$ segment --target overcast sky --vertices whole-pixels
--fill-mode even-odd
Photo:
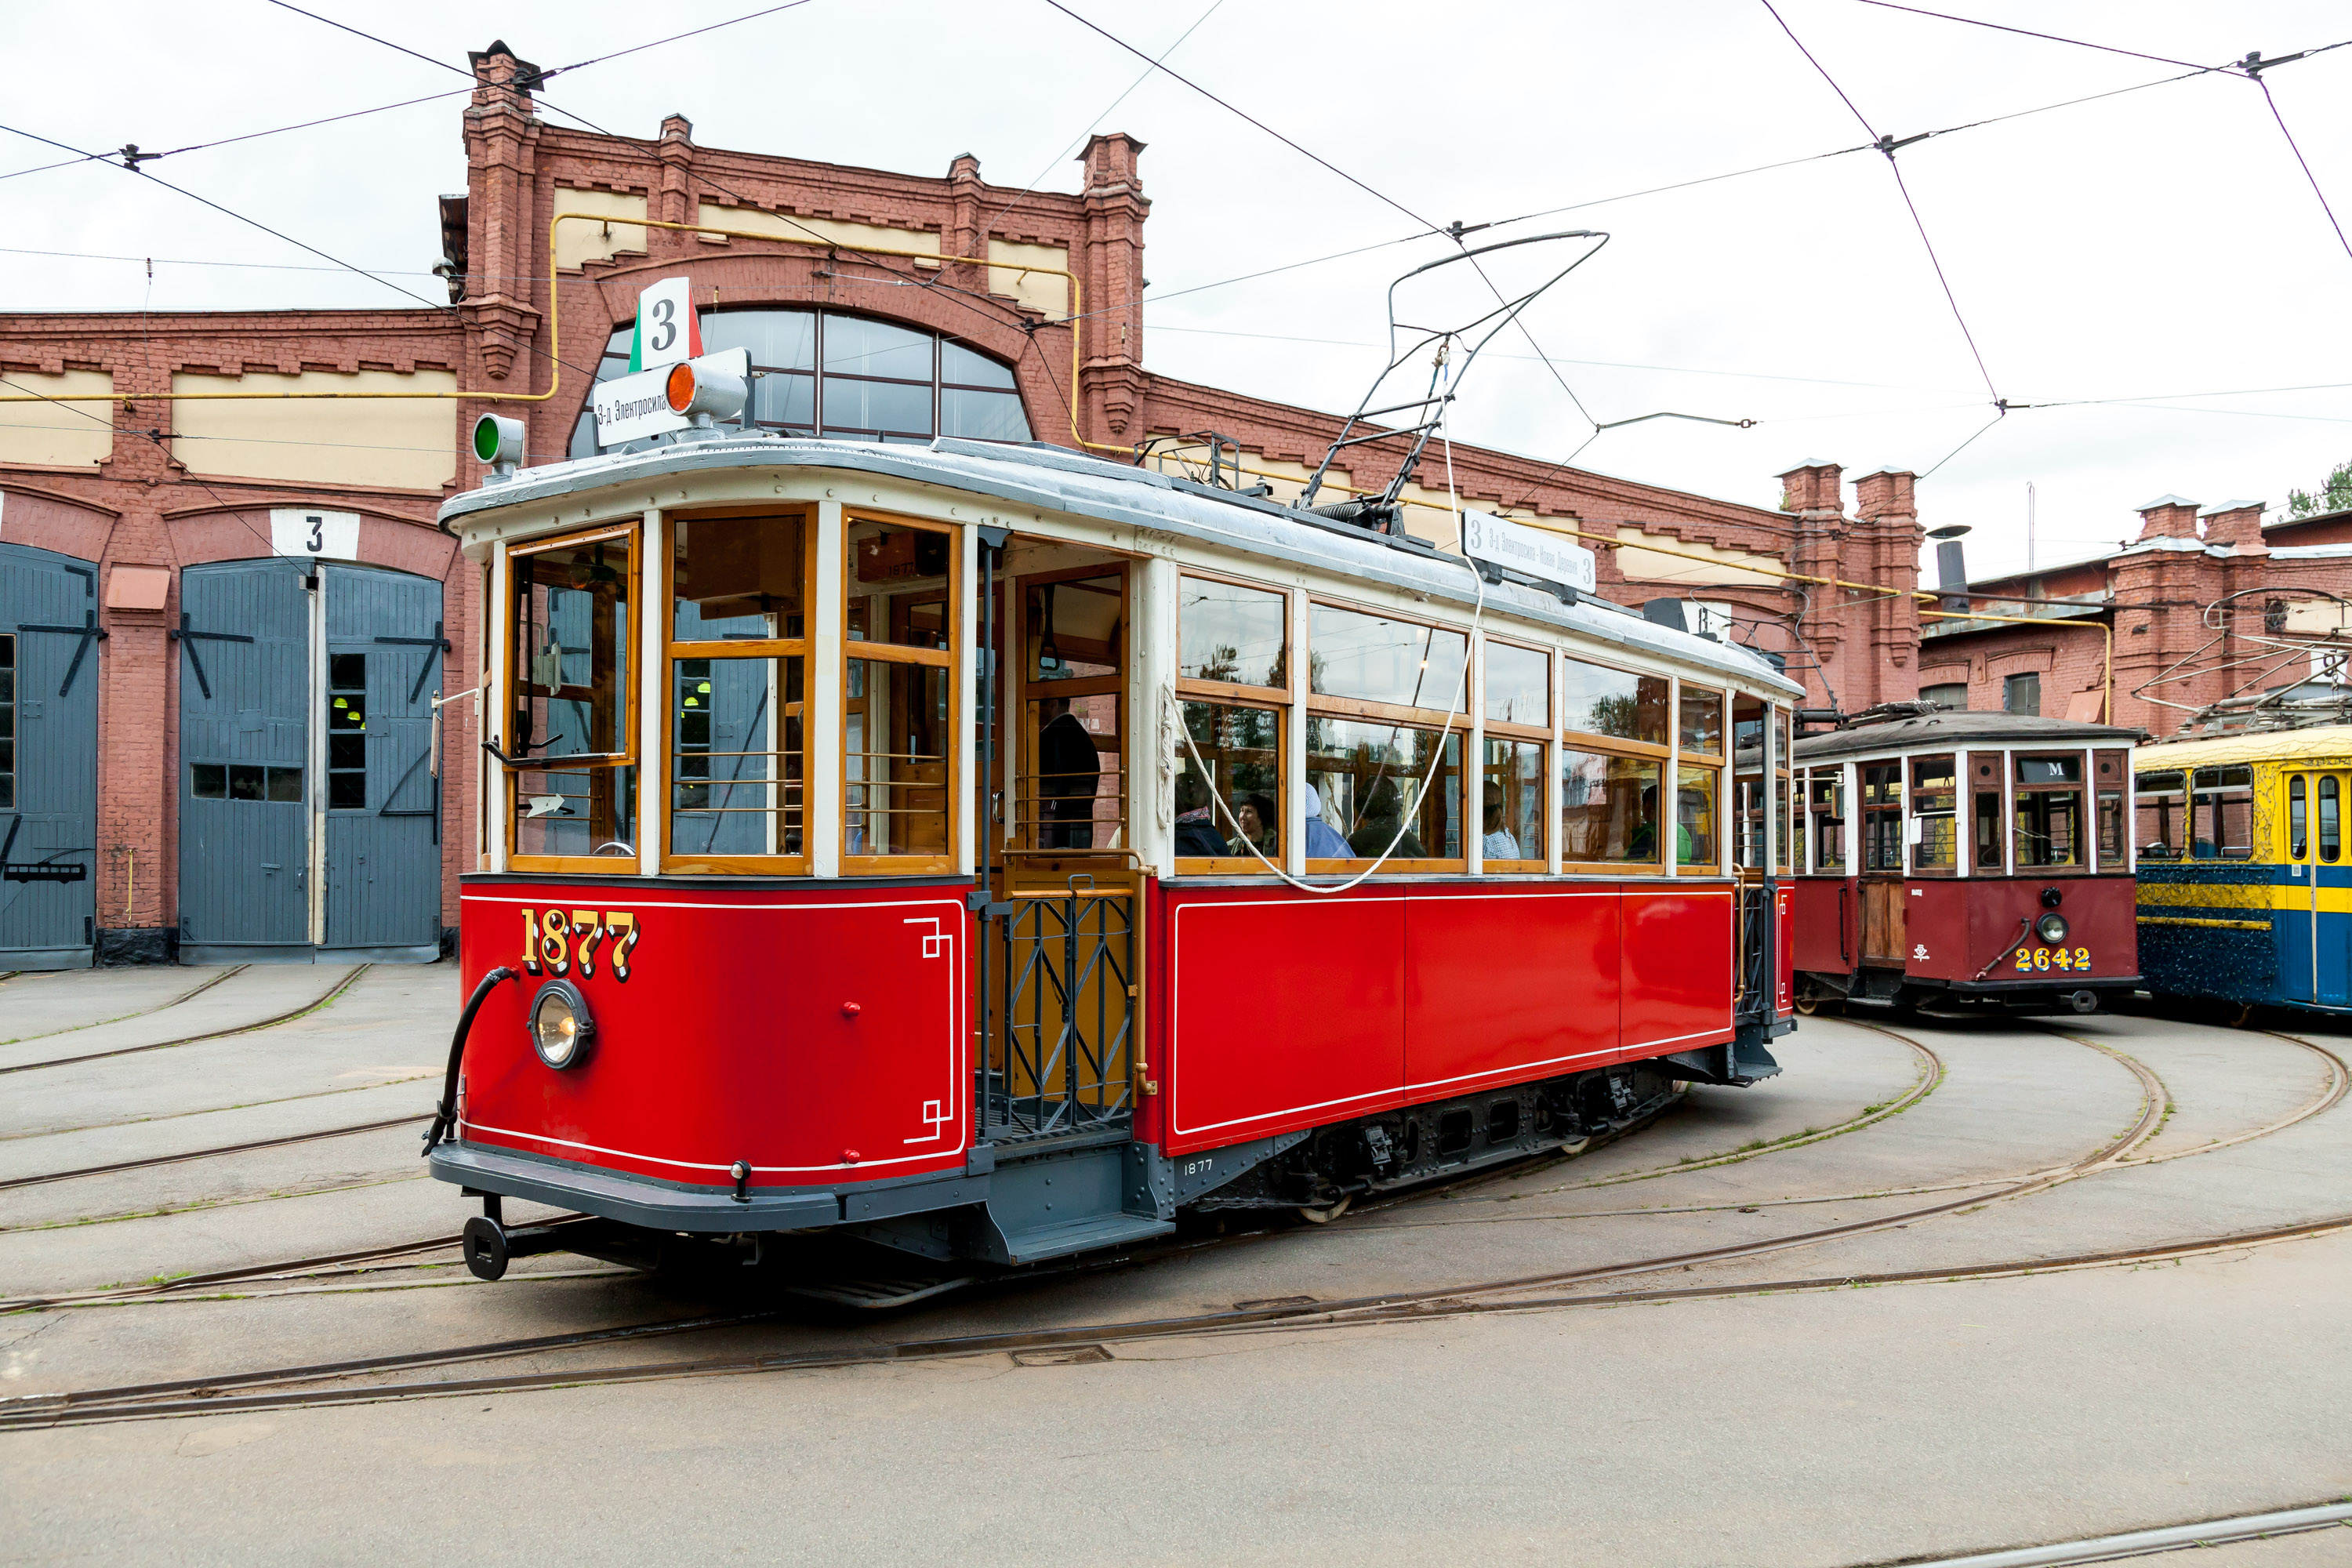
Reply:
[[[1073,9],[1155,58],[1192,27],[1167,64],[1360,181],[1370,194],[1161,74],[1040,0],[811,0],[793,9],[558,77],[544,98],[618,133],[652,137],[666,112],[689,116],[699,143],[937,175],[969,150],[993,183],[1076,189],[1073,146],[1096,121],[1149,142],[1148,363],[1161,374],[1327,409],[1352,407],[1380,363],[1388,280],[1447,248],[1415,221],[1483,223],[1584,203],[1496,230],[1488,239],[1590,226],[1612,240],[1528,315],[1529,334],[1594,420],[1671,411],[1758,422],[1751,429],[1661,419],[1601,435],[1578,466],[1759,505],[1778,504],[1777,471],[1808,459],[1916,469],[1927,523],[1968,522],[1975,573],[2024,564],[2027,483],[2037,487],[2040,563],[2090,555],[2134,530],[2133,507],[2158,494],[2284,502],[2352,455],[2352,265],[2254,82],[2212,73],[1923,141],[1898,158],[1984,366],[1980,374],[1887,166],[1867,134],[1759,0],[1553,4],[1065,0]],[[457,75],[258,0],[117,1],[103,18],[68,5],[16,9],[0,121],[80,148],[173,149],[465,87]],[[103,163],[9,178],[0,306],[25,310],[399,306],[394,291],[296,248]],[[458,95],[359,119],[164,158],[149,172],[436,299],[436,194],[465,188]],[[1875,131],[1903,137],[2183,76],[2182,68],[1839,0],[1777,0],[1783,17]],[[498,36],[541,66],[564,66],[759,7],[758,0],[672,8],[590,1],[429,7],[318,0],[307,6],[455,66]],[[1952,12],[2201,65],[2352,39],[2345,5],[1948,1]],[[1593,432],[1527,341],[1502,339],[1462,388],[1457,437],[1556,460]],[[2274,69],[2266,79],[2321,188],[2352,226],[2352,47]],[[0,135],[0,174],[66,156],[30,140]],[[1238,275],[1393,239],[1369,254],[1212,289]],[[1793,166],[1627,200],[1626,193],[1801,158]],[[2011,403],[2140,399],[2011,413],[1989,430],[1994,390]],[[143,264],[16,255],[26,248],[157,258],[151,285]]]

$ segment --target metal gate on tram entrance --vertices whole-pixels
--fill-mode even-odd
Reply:
[[[180,932],[183,963],[306,962],[350,958],[427,962],[438,956],[440,939],[440,785],[432,753],[432,714],[446,650],[439,583],[389,570],[269,558],[188,567],[182,577],[180,626],[172,633],[181,656]]]
[[[975,1090],[981,1139],[1010,1142],[1128,1127],[1135,1106],[1136,898],[1125,889],[1097,891],[1082,874],[1062,894],[1030,893],[981,904],[980,1016],[984,1034]]]
[[[89,967],[95,943],[97,695],[100,682],[95,566],[71,557],[26,546],[0,543],[0,971]]]

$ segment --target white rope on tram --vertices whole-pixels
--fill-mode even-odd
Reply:
[[[1312,883],[1293,876],[1271,860],[1244,832],[1216,786],[1214,774],[1202,762],[1180,712],[1176,728],[1186,752],[1208,785],[1211,801],[1239,839],[1260,863],[1290,887],[1314,895],[1332,894],[1351,890],[1377,872],[1396,851],[1444,762],[1454,722],[1466,700],[1486,599],[1486,579],[1465,552],[1461,559],[1473,574],[1477,591],[1473,620],[1465,637],[1464,667],[1429,768],[1409,802],[1402,804],[1396,835],[1371,865],[1342,883]],[[1451,398],[1440,401],[1440,434],[1444,448],[1449,505],[1456,528],[1456,549],[1463,549],[1463,520],[1454,478],[1448,418]],[[1450,389],[1450,337],[1439,347],[1441,372]],[[1464,731],[1463,776],[1466,784],[1476,760],[1468,755],[1470,734]],[[1171,681],[1167,695],[1171,705],[1181,703]],[[1465,837],[1473,828],[1465,812],[1462,826]],[[1313,788],[1311,780],[1301,780],[1301,788]]]

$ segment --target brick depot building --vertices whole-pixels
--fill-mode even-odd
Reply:
[[[524,418],[530,462],[593,449],[583,424],[591,379],[623,369],[638,289],[660,277],[689,277],[709,347],[747,346],[761,376],[751,416],[769,427],[873,440],[957,436],[1114,447],[1206,476],[1206,431],[1287,498],[1339,432],[1332,416],[1155,375],[1145,366],[1142,267],[1149,205],[1131,137],[1093,138],[1076,195],[993,187],[968,155],[925,177],[699,147],[681,117],[640,141],[545,124],[515,81],[532,68],[499,44],[473,58],[478,85],[463,117],[467,190],[440,198],[449,307],[330,311],[0,315],[0,970],[115,962],[431,958],[457,918],[457,876],[475,863],[482,583],[432,521],[440,502],[480,482],[466,434],[484,411]],[[1874,472],[1847,486],[1832,463],[1791,469],[1780,509],[1754,508],[1458,446],[1454,469],[1467,500],[1576,532],[1598,549],[1601,592],[1621,601],[1696,600],[1732,637],[1785,656],[1821,702],[1856,711],[1963,668],[1976,696],[2041,658],[2052,689],[2079,679],[2080,631],[1954,626],[1923,641],[1916,588],[1920,536],[1910,473]],[[2168,512],[2145,553],[2171,621],[2132,651],[2172,647],[2217,546],[2191,540]],[[1378,488],[1402,459],[1403,441],[1352,447],[1339,482]],[[1408,509],[1414,531],[1451,540],[1437,507]],[[279,392],[455,395],[271,400]]]

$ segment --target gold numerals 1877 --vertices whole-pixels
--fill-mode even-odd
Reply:
[[[641,937],[635,917],[632,912],[551,909],[541,911],[525,907],[523,910],[523,969],[526,973],[567,976],[575,969],[583,978],[595,974],[602,948],[612,943],[608,962],[614,981],[625,983],[631,975],[631,956]]]

